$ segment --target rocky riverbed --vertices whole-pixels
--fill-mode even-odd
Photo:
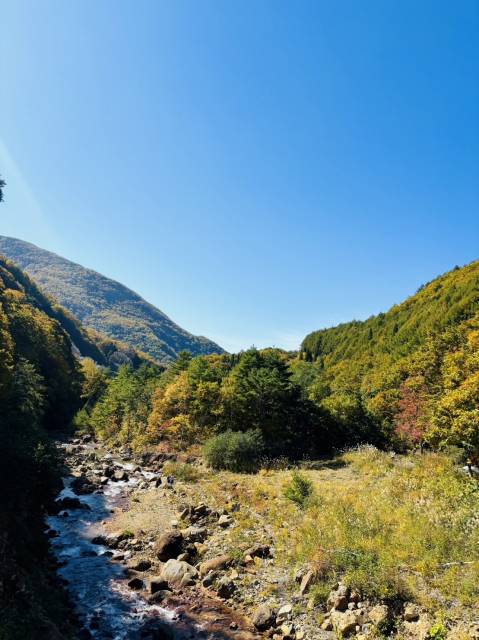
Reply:
[[[97,638],[101,640],[189,638],[225,640],[251,640],[268,637],[278,640],[331,640],[341,637],[370,638],[389,637],[427,640],[434,621],[427,612],[411,602],[386,603],[363,600],[359,594],[339,582],[321,603],[313,595],[318,567],[304,566],[293,569],[281,562],[274,532],[233,485],[223,486],[223,482],[186,484],[172,474],[171,454],[158,452],[135,456],[129,450],[107,451],[87,436],[60,445],[65,455],[66,473],[63,490],[57,500],[55,512],[48,519],[53,550],[60,564],[59,574],[64,579],[82,626],[81,638]],[[447,638],[479,638],[479,624],[457,626],[458,633]]]
[[[63,489],[57,499],[55,512],[48,517],[49,534],[53,551],[59,563],[59,574],[66,586],[82,626],[80,638],[106,640],[152,640],[165,638],[227,639],[249,640],[256,636],[250,622],[209,593],[197,593],[194,588],[200,580],[200,572],[190,563],[192,547],[182,552],[183,542],[175,548],[175,540],[165,544],[165,550],[162,556],[167,562],[147,560],[153,553],[156,557],[154,540],[135,539],[129,530],[113,533],[108,530],[114,511],[125,509],[133,492],[150,488],[157,490],[163,486],[173,489],[174,478],[162,477],[161,472],[164,456],[141,466],[126,453],[117,455],[105,451],[87,437],[59,445],[64,454],[66,472]]]

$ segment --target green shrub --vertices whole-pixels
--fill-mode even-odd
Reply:
[[[134,532],[130,530],[126,529],[120,534],[119,538],[121,541],[129,539],[133,539],[135,536]]]
[[[244,432],[236,432],[229,430],[208,440],[205,444],[203,451],[206,460],[209,466],[215,469],[222,469],[237,472],[251,472],[257,469],[264,447],[262,436],[259,430],[251,430]]]
[[[310,502],[313,495],[313,486],[311,481],[303,474],[295,470],[292,474],[291,482],[284,488],[284,493],[285,497],[292,501],[302,509],[304,509]]]
[[[431,640],[445,640],[447,636],[447,628],[440,622],[435,624],[430,628],[428,633],[427,638]]]
[[[198,481],[200,479],[201,475],[197,468],[191,464],[187,463],[171,462],[166,462],[163,468],[163,474],[167,476],[173,476],[177,479],[184,482],[191,483]]]

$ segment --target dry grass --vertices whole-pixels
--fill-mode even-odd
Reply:
[[[147,491],[139,492],[135,495],[134,499],[130,501],[130,506],[128,510],[118,510],[113,518],[109,523],[108,527],[110,531],[122,531],[126,530],[131,531],[137,536],[141,533],[143,535],[152,536],[156,535],[165,530],[171,528],[171,522],[176,516],[176,511],[173,503],[163,496],[163,492],[153,489]]]
[[[315,496],[310,507],[302,512],[284,496],[284,489],[291,480],[291,471],[264,471],[254,476],[226,473],[206,476],[197,489],[202,498],[220,508],[234,499],[244,506],[236,516],[238,524],[230,541],[237,546],[254,538],[256,532],[274,537],[279,556],[292,567],[301,563],[312,563],[320,567],[326,587],[340,577],[362,592],[366,598],[412,598],[432,609],[458,604],[471,607],[479,604],[479,485],[459,471],[445,455],[433,454],[394,458],[373,448],[368,447],[346,453],[338,460],[317,470],[302,470],[312,483]]]
[[[457,469],[447,457],[436,454],[393,458],[371,447],[344,454],[341,458],[301,470],[313,485],[314,496],[307,508],[301,509],[285,496],[285,488],[291,482],[292,472],[287,470],[271,470],[252,475],[204,471],[195,483],[179,483],[181,502],[192,503],[202,501],[219,510],[240,503],[240,510],[234,514],[236,526],[222,534],[223,550],[239,557],[245,547],[257,542],[273,542],[276,550],[276,566],[291,575],[299,565],[312,564],[319,568],[320,581],[316,588],[317,600],[325,597],[334,581],[340,578],[362,592],[364,597],[393,599],[402,598],[415,600],[433,612],[445,611],[449,617],[466,609],[472,610],[479,602],[479,485]],[[118,516],[114,528],[155,533],[167,527],[176,516],[176,507],[156,491],[141,493],[138,503],[133,502],[131,511]],[[265,584],[263,589],[275,591],[275,584]],[[290,589],[295,588],[291,578]]]

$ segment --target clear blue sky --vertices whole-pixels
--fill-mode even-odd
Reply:
[[[309,330],[383,311],[441,272],[479,257],[479,2],[475,0],[369,0],[365,1],[169,0],[3,0],[0,10],[0,171],[8,181],[5,204],[0,210],[0,233],[23,238],[101,272],[132,287],[190,331],[211,337],[230,350],[271,344],[293,348]]]

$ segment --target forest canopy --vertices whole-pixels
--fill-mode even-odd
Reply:
[[[423,287],[412,297],[388,311],[364,322],[353,322],[317,332],[306,337],[298,354],[274,349],[251,349],[238,354],[207,355],[194,358],[185,351],[164,373],[147,366],[136,370],[131,367],[122,368],[116,377],[104,379],[104,390],[94,403],[86,396],[85,406],[77,421],[83,428],[95,430],[100,436],[141,447],[162,442],[183,449],[224,433],[253,432],[260,435],[266,457],[287,456],[291,458],[316,455],[366,442],[382,447],[400,449],[426,445],[434,447],[453,445],[470,450],[479,448],[479,261],[461,268],[457,268]]]

